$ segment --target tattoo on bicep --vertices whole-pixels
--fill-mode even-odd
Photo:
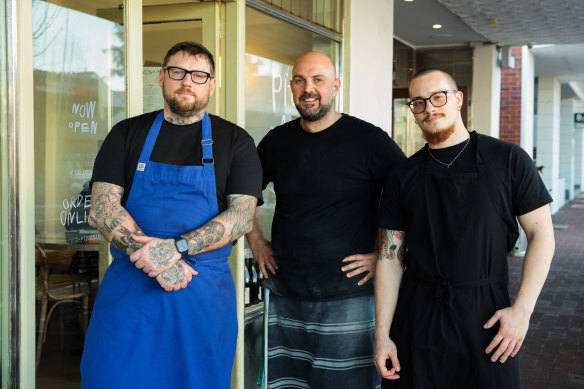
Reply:
[[[405,232],[401,231],[389,230],[385,230],[383,234],[382,240],[381,255],[379,256],[379,260],[392,260],[397,258],[403,266],[403,262],[405,253]]]

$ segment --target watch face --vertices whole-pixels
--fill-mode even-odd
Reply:
[[[176,242],[176,246],[178,250],[181,254],[186,254],[184,253],[188,252],[189,247],[187,241],[184,239],[178,239],[174,242]]]

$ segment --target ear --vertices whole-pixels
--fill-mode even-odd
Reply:
[[[336,78],[333,83],[334,91],[334,96],[336,96],[337,95],[339,91],[341,86],[341,82],[340,78]]]
[[[163,88],[164,72],[166,70],[160,69],[159,74],[159,85],[162,89]]]
[[[209,96],[211,97],[213,94],[216,87],[216,79],[214,78],[208,80],[209,84]]]
[[[456,92],[457,108],[460,110],[462,106],[463,102],[463,95],[462,91],[458,91]]]

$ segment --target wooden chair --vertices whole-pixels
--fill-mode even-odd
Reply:
[[[87,279],[84,275],[72,274],[50,274],[50,270],[45,252],[39,244],[35,244],[35,258],[37,266],[38,274],[36,278],[36,297],[38,302],[40,300],[40,316],[37,328],[39,333],[38,334],[36,348],[36,369],[38,369],[42,351],[43,344],[45,343],[48,325],[52,314],[55,308],[65,303],[74,303],[81,307],[79,314],[81,327],[84,333],[87,331],[89,309],[88,309],[90,290]],[[64,329],[62,318],[61,319],[61,347],[63,347],[64,341]]]

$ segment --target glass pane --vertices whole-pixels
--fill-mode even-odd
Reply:
[[[143,73],[143,112],[149,112],[162,109],[164,102],[160,87],[158,83],[158,75],[166,52],[175,44],[186,40],[190,40],[196,42],[202,42],[202,20],[195,20],[191,21],[171,22],[143,24],[143,58],[144,62]]]
[[[340,57],[338,44],[326,38],[317,35],[247,7],[246,12],[246,116],[245,129],[253,137],[257,146],[268,130],[298,117],[299,115],[294,105],[289,85],[293,65],[297,57],[309,51],[319,51],[328,55],[337,66],[338,73]],[[275,205],[275,196],[271,184],[263,193],[264,201],[261,224],[266,239],[271,240],[271,227]],[[341,99],[338,95],[335,103],[338,109]],[[251,257],[251,253],[246,245],[246,257]]]
[[[8,191],[9,177],[8,173],[7,114],[8,110],[6,98],[0,99],[0,258],[4,259],[0,263],[0,378],[0,387],[5,387],[8,381],[9,353],[8,347],[9,333],[9,314],[10,310],[8,293],[10,289],[8,271],[9,262],[8,249],[9,238],[8,225]],[[7,69],[6,46],[6,29],[5,8],[3,5],[0,9],[0,69]],[[7,96],[7,84],[6,71],[0,73],[0,96]]]
[[[403,151],[408,158],[426,144],[423,137],[422,132],[415,123],[415,120],[410,110],[406,104],[409,100],[406,98],[400,99],[396,97],[393,101],[393,108],[394,116],[393,121],[394,125],[393,132],[393,138]]]
[[[67,1],[50,2],[35,0],[33,4],[33,38],[35,157],[35,196],[37,319],[37,355],[38,359],[37,388],[60,387],[78,387],[80,381],[79,364],[82,353],[85,328],[97,290],[99,270],[107,265],[107,257],[100,257],[99,245],[103,245],[96,230],[88,225],[88,216],[91,199],[89,185],[95,156],[109,129],[125,117],[125,75],[123,14],[118,1],[105,0],[89,2]],[[53,312],[50,308],[67,298],[76,301],[60,304]]]

